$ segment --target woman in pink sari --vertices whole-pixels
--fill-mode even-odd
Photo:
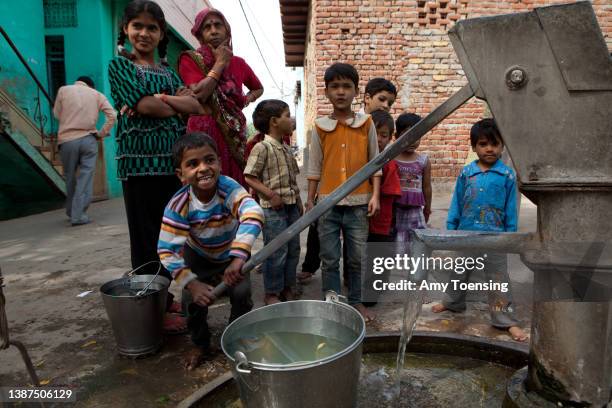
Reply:
[[[198,13],[194,26],[191,31],[201,44],[197,51],[187,51],[180,55],[178,66],[180,76],[185,84],[191,88],[204,108],[204,114],[191,116],[188,121],[187,131],[202,131],[211,136],[217,143],[221,162],[221,173],[234,179],[245,186],[243,171],[245,164],[246,120],[241,110],[263,94],[263,88],[260,81],[246,62],[232,53],[231,29],[222,13],[215,9],[208,8]],[[243,84],[250,90],[247,94],[243,94]]]

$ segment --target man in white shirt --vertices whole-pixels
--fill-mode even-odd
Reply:
[[[94,89],[93,79],[81,75],[73,85],[62,86],[58,92],[54,107],[54,116],[59,120],[58,141],[59,151],[63,166],[67,192],[66,207],[66,213],[70,218],[72,226],[87,224],[91,221],[85,213],[91,201],[93,193],[93,178],[98,149],[97,139],[107,137],[116,120],[116,113],[104,95]],[[101,130],[97,131],[96,124],[101,111],[105,116],[105,122]]]

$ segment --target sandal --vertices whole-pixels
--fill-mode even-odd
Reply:
[[[164,315],[163,328],[163,334],[174,335],[184,334],[188,333],[187,321],[186,318],[178,314],[172,313],[167,313]]]

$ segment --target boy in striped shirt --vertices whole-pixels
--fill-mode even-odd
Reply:
[[[227,176],[220,175],[220,164],[215,141],[204,133],[195,132],[182,135],[173,147],[173,157],[177,175],[184,185],[173,197],[165,208],[158,245],[158,254],[163,265],[172,274],[174,281],[183,289],[183,298],[192,340],[197,347],[186,356],[186,367],[191,370],[200,364],[210,347],[210,334],[207,323],[208,306],[214,302],[212,288],[223,280],[229,287],[228,292],[231,304],[230,322],[251,310],[252,306],[250,282],[249,277],[240,275],[241,268],[249,257],[252,245],[261,231],[264,216],[261,208],[240,184]]]

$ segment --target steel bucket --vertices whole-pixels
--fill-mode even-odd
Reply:
[[[339,408],[356,406],[363,340],[365,336],[365,323],[362,317],[354,308],[339,301],[337,296],[328,296],[328,301],[304,300],[280,303],[263,307],[248,313],[232,322],[223,333],[221,340],[221,346],[228,359],[232,362],[234,377],[239,386],[242,403],[248,408],[277,408],[316,407],[321,408],[330,407]],[[283,331],[300,332],[324,336],[329,339],[342,333],[347,341],[348,346],[339,352],[318,360],[288,364],[268,364],[256,361],[248,361],[245,354],[235,348],[235,341],[253,333],[253,328],[272,319]],[[316,324],[304,323],[303,318],[317,318]]]
[[[105,283],[100,289],[105,307],[112,326],[119,354],[131,357],[138,357],[156,352],[162,344],[162,329],[168,291],[170,282],[167,278],[156,275],[128,275],[128,276]],[[143,290],[146,292],[139,296],[138,292]]]

